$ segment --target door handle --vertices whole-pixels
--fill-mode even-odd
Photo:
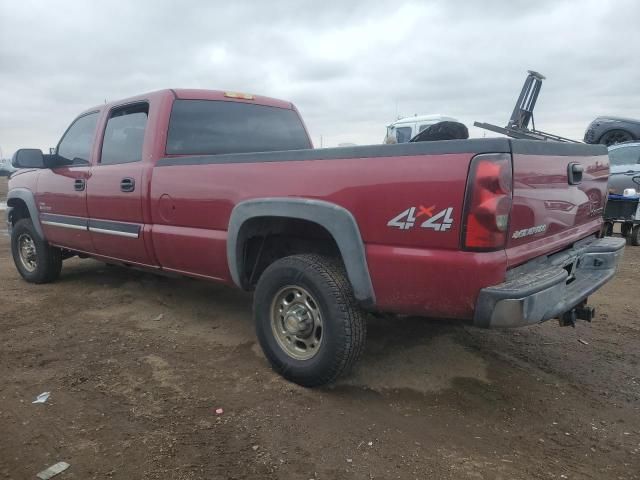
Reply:
[[[568,172],[568,181],[569,185],[577,185],[581,183],[583,175],[584,170],[584,166],[578,163],[570,163],[567,168]]]
[[[83,179],[76,179],[74,182],[74,190],[79,191],[84,191],[86,186],[86,181]]]
[[[133,192],[135,189],[135,181],[133,178],[127,177],[121,180],[120,188],[122,192]]]

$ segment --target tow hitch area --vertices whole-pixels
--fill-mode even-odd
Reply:
[[[576,320],[583,320],[591,322],[595,315],[595,307],[590,306],[586,305],[586,302],[583,303],[564,313],[559,319],[560,326],[570,326],[575,327]]]

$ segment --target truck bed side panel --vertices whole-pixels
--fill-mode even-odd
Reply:
[[[449,312],[449,316],[469,316],[476,296],[470,294],[504,274],[505,265],[504,252],[482,262],[496,263],[488,278],[481,275],[469,279],[471,264],[460,256],[459,243],[463,198],[469,163],[475,152],[466,153],[315,160],[181,165],[179,157],[171,166],[158,166],[154,168],[150,199],[153,225],[153,243],[159,263],[165,268],[230,281],[226,259],[226,232],[233,207],[244,200],[268,197],[299,197],[321,199],[344,207],[354,215],[366,247],[370,271],[377,300],[381,305],[398,306],[406,313],[422,311]],[[468,284],[459,308],[438,307],[442,294],[465,278]],[[450,208],[453,222],[447,230],[420,227],[430,216]],[[428,212],[415,220],[410,228],[404,229],[388,225],[391,220],[412,207],[418,216],[421,207]],[[464,252],[468,258],[475,255]]]

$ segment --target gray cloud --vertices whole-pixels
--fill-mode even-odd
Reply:
[[[215,2],[205,1],[183,2],[167,1],[144,2],[1,2],[0,9],[0,146],[7,155],[20,146],[51,147],[76,114],[93,105],[159,88],[186,87],[241,90],[294,101],[303,116],[317,145],[322,134],[325,144],[381,142],[385,127],[398,114],[435,113],[454,115],[471,125],[474,120],[505,124],[527,69],[536,69],[547,76],[536,111],[539,128],[579,139],[589,121],[601,113],[640,117],[640,70],[632,54],[640,41],[640,3],[631,0],[614,2],[588,1],[523,1],[343,2],[333,1]]]

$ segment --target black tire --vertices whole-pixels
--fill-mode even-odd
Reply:
[[[621,228],[621,234],[624,238],[629,237],[631,233],[633,228],[633,224],[625,222],[626,223],[622,223]]]
[[[599,143],[609,146],[616,144],[634,140],[634,138],[632,134],[625,130],[619,129],[614,129],[606,132],[600,137]]]
[[[604,223],[602,227],[602,235],[605,236],[612,236],[613,234],[613,222],[604,222]]]
[[[637,226],[634,226],[631,232],[630,239],[631,244],[634,246],[640,246],[640,225],[635,225]]]
[[[43,239],[38,234],[33,225],[31,219],[27,218],[18,221],[12,228],[11,241],[11,247],[14,263],[19,273],[27,282],[39,284],[53,282],[59,277],[62,266],[62,253],[60,249],[51,246]],[[31,241],[33,246],[35,259],[35,266],[29,262],[21,257],[21,242],[27,242]]]
[[[365,316],[354,297],[351,285],[341,262],[336,259],[314,254],[303,254],[283,258],[270,265],[260,277],[256,287],[254,299],[254,316],[258,340],[273,369],[285,378],[306,387],[315,387],[333,382],[353,366],[363,351],[366,334]],[[316,350],[309,349],[304,352],[313,356],[307,359],[294,358],[279,342],[284,342],[274,331],[278,325],[286,329],[284,315],[274,315],[272,329],[272,313],[277,307],[278,298],[288,289],[299,289],[307,292],[321,319],[321,336]],[[289,335],[295,340],[299,336],[282,331],[281,335]]]

